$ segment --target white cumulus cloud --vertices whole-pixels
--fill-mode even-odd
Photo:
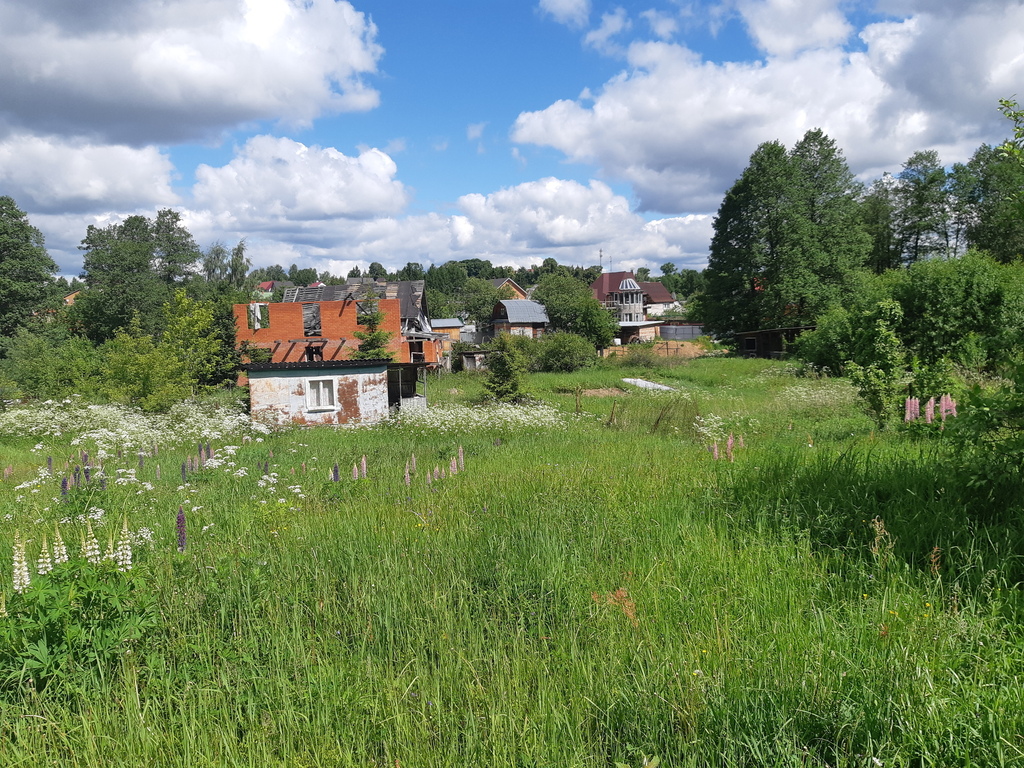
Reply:
[[[272,120],[304,125],[324,113],[370,109],[378,104],[378,94],[362,78],[375,71],[381,52],[374,25],[345,0],[170,0],[158,3],[130,3],[101,0],[75,4],[67,0],[38,0],[32,3],[0,0],[0,68],[4,73],[4,97],[0,105],[0,125],[46,133],[97,137],[100,141],[138,145],[213,137],[243,121]]]
[[[864,50],[851,50],[841,43],[849,34],[847,22],[838,20],[836,2],[770,0],[744,4],[752,34],[771,53],[761,60],[718,63],[706,61],[684,45],[664,42],[633,42],[626,51],[626,68],[599,88],[589,89],[585,98],[558,101],[541,110],[521,113],[512,128],[513,141],[557,148],[571,161],[598,166],[603,176],[631,183],[642,209],[669,213],[714,210],[758,143],[778,139],[790,146],[811,128],[822,128],[844,151],[854,170],[864,176],[895,169],[916,150],[937,149],[945,162],[964,161],[981,142],[1001,140],[1007,131],[996,110],[998,99],[1015,93],[1024,79],[1024,4],[1017,2],[942,7],[942,14],[921,11],[907,18],[873,24],[859,31]],[[813,14],[798,25],[790,11],[802,7]],[[807,37],[802,42],[785,36],[786,24]]]
[[[250,139],[227,165],[218,168],[202,165],[197,168],[193,194],[195,206],[231,221],[237,226],[278,229],[300,228],[304,222],[335,218],[358,219],[393,215],[402,211],[408,200],[408,192],[402,183],[396,179],[397,167],[391,157],[377,149],[366,149],[356,157],[349,157],[335,149],[304,145],[291,139],[257,135]]]
[[[40,212],[92,212],[141,207],[162,207],[175,204],[178,200],[171,187],[173,168],[169,158],[154,147],[138,149],[122,145],[99,145],[80,140],[65,140],[58,137],[15,134],[0,140],[0,186],[23,207]]]

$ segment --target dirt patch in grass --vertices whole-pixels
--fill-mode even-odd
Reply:
[[[591,389],[582,391],[582,395],[590,397],[614,397],[626,394],[624,390],[617,388],[602,388],[600,389]]]

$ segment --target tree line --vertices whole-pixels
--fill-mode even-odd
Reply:
[[[926,259],[956,259],[971,251],[982,253],[1000,265],[1014,263],[1024,254],[1024,224],[1020,195],[1024,187],[1024,168],[999,148],[981,145],[967,162],[945,167],[935,150],[915,152],[895,175],[887,174],[866,186],[856,180],[836,142],[816,128],[808,132],[789,150],[779,141],[768,141],[756,148],[740,178],[728,190],[717,213],[704,282],[695,314],[710,332],[725,339],[741,331],[811,325],[824,313],[845,303],[864,286],[864,276],[908,269]]]

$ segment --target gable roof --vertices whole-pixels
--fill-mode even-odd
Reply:
[[[537,302],[530,300],[521,299],[519,300],[502,300],[497,303],[504,307],[506,316],[510,323],[548,323],[549,319],[544,306]]]
[[[654,281],[652,282],[642,282],[638,284],[647,296],[650,303],[674,303],[676,300],[664,285],[659,282]]]

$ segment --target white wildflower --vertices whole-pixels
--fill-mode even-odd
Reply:
[[[50,573],[53,569],[53,564],[48,543],[44,535],[42,543],[42,548],[36,566],[38,575],[44,575]]]
[[[99,564],[102,558],[99,544],[92,527],[91,521],[86,520],[87,532],[82,541],[82,553],[88,562],[95,564]]]
[[[125,572],[131,570],[132,566],[132,555],[131,534],[126,519],[123,522],[121,534],[114,555],[114,560],[119,571]]]
[[[26,542],[21,539],[20,531],[16,531],[13,552],[13,588],[15,592],[22,593],[30,586],[30,575],[25,550]]]
[[[53,560],[54,564],[59,564],[67,562],[69,558],[67,549],[59,530],[57,526],[54,527]]]

